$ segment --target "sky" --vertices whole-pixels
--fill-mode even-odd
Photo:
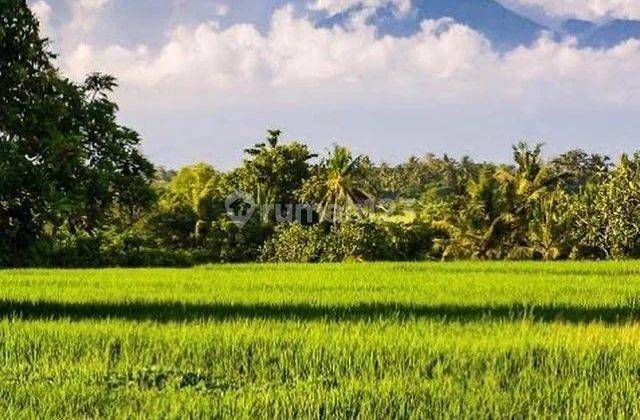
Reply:
[[[545,143],[547,156],[576,148],[613,155],[638,149],[640,128],[640,41],[629,41],[607,51],[578,49],[572,40],[559,41],[542,36],[535,45],[497,53],[482,35],[450,20],[424,21],[420,32],[409,38],[377,37],[373,28],[356,19],[348,29],[319,29],[313,24],[319,16],[342,10],[360,0],[33,0],[29,4],[40,20],[43,33],[51,39],[51,47],[59,56],[56,63],[64,75],[80,82],[88,72],[100,71],[117,76],[120,86],[113,97],[120,105],[120,121],[142,133],[144,151],[155,163],[171,168],[204,161],[226,170],[241,162],[243,149],[261,140],[269,127],[284,130],[284,140],[301,140],[320,153],[336,142],[347,145],[356,153],[366,153],[378,161],[397,163],[413,155],[423,155],[429,152],[459,157],[467,154],[478,160],[509,161],[511,145],[521,140]],[[502,0],[504,5],[550,26],[572,17],[602,21],[613,18],[640,18],[640,0]],[[370,5],[394,1],[400,11],[411,0],[363,0]]]

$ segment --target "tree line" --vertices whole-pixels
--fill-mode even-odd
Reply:
[[[283,141],[280,130],[269,131],[265,140],[246,149],[241,166],[224,172],[202,162],[176,171],[157,168],[140,153],[140,135],[117,122],[118,106],[108,96],[116,86],[114,77],[93,73],[81,84],[65,79],[54,65],[54,58],[24,0],[3,0],[0,10],[0,266],[186,266],[203,263],[257,261],[280,262],[336,262],[348,260],[436,260],[463,259],[498,260],[619,259],[640,257],[640,155],[623,155],[614,162],[606,156],[573,150],[551,159],[543,159],[541,144],[519,143],[513,147],[513,163],[503,164],[434,156],[412,157],[400,165],[378,164],[366,156],[356,156],[339,144],[319,156],[300,141]],[[247,192],[260,210],[241,227],[230,218],[228,198],[237,191]],[[283,223],[280,219],[293,203],[317,203],[309,219]],[[236,202],[233,211],[242,211],[243,202]],[[283,204],[277,211],[268,204]],[[340,209],[341,218],[332,217]]]

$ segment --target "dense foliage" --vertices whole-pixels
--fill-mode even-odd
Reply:
[[[83,84],[78,85],[62,77],[52,63],[54,56],[47,51],[47,41],[40,38],[37,21],[29,10],[24,0],[3,0],[0,6],[0,148],[0,265],[50,264],[57,248],[71,242],[80,259],[93,259],[80,249],[98,237],[101,230],[112,229],[136,220],[143,209],[153,202],[153,192],[149,185],[154,168],[138,151],[139,134],[116,123],[117,105],[109,100],[107,94],[117,85],[112,77],[98,74],[89,75]]]
[[[447,157],[411,158],[408,162],[395,166],[374,164],[367,157],[354,157],[343,147],[337,146],[315,164],[306,146],[298,142],[283,144],[274,141],[270,146],[253,150],[239,169],[223,172],[203,163],[172,171],[159,171],[154,186],[157,201],[126,227],[105,223],[93,235],[79,234],[55,238],[56,247],[45,264],[70,266],[123,265],[188,265],[210,262],[270,261],[275,262],[336,262],[348,260],[428,260],[451,259],[511,260],[614,259],[640,256],[640,157],[623,155],[615,165],[605,157],[573,151],[548,161],[542,159],[542,145],[531,147],[523,142],[514,147],[514,165],[477,163],[466,157],[460,161]],[[225,200],[236,191],[248,189],[257,209],[246,225],[239,226],[230,218]],[[313,211],[296,218],[295,203],[314,203]],[[282,176],[267,162],[288,168]]]
[[[640,157],[624,155],[614,164],[606,157],[573,150],[547,161],[542,158],[542,144],[532,146],[522,142],[513,147],[513,164],[479,163],[467,157],[458,160],[445,156],[412,157],[400,165],[377,164],[366,156],[355,156],[346,148],[337,144],[319,159],[302,141],[283,142],[280,130],[269,130],[266,140],[246,149],[242,165],[226,173],[203,163],[176,170],[154,169],[139,151],[140,135],[116,122],[117,105],[108,98],[117,83],[111,76],[92,74],[81,85],[65,79],[54,66],[47,41],[40,38],[37,22],[23,0],[4,0],[0,9],[0,252],[0,266],[89,266],[190,265],[209,262],[274,261],[415,260],[444,259],[620,259],[640,256]],[[231,215],[252,209],[255,203],[254,216],[241,226]],[[251,199],[228,202],[229,197],[241,191]],[[297,204],[308,205],[303,216]]]

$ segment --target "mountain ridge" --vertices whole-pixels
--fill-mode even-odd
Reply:
[[[598,49],[608,49],[632,39],[640,39],[640,21],[634,20],[616,19],[602,25],[593,27],[592,29],[576,36],[580,46]]]
[[[402,13],[389,3],[373,10],[366,19],[366,23],[375,27],[380,35],[389,35],[399,37],[408,37],[420,31],[422,21],[430,19],[450,18],[475,30],[485,36],[498,51],[507,51],[522,46],[531,46],[545,33],[555,39],[560,40],[570,38],[577,38],[579,48],[608,49],[631,39],[640,39],[640,21],[617,19],[598,25],[590,21],[575,19],[567,19],[557,30],[547,27],[508,8],[494,0],[412,0],[410,9]],[[320,19],[316,26],[330,28],[337,26],[346,26],[356,14],[365,11],[365,6],[361,3],[342,12]]]

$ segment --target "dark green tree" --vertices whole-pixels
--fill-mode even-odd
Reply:
[[[566,152],[555,158],[550,163],[551,170],[557,174],[569,173],[571,177],[565,179],[563,187],[569,194],[577,194],[583,191],[587,183],[603,172],[607,172],[611,167],[611,162],[609,157],[598,154],[588,154],[581,150],[577,149]]]
[[[310,152],[307,146],[296,141],[285,144],[280,144],[280,138],[283,133],[279,130],[269,130],[267,136],[266,143],[259,143],[244,151],[248,156],[244,161],[243,166],[233,174],[239,189],[252,194],[257,204],[261,206],[280,203],[283,207],[281,212],[285,212],[287,205],[291,205],[296,203],[299,191],[304,181],[309,177],[310,171],[309,161],[316,156]],[[275,218],[275,211],[263,211],[262,215],[265,222],[273,222]]]
[[[88,77],[84,84],[78,85],[62,77],[53,64],[54,55],[48,51],[48,41],[41,38],[37,21],[23,0],[3,0],[0,6],[0,127],[0,265],[26,264],[35,246],[54,237],[63,229],[73,235],[82,232],[92,235],[108,218],[121,220],[123,216],[136,217],[153,198],[149,185],[154,169],[138,150],[140,139],[137,133],[116,122],[117,105],[106,96],[117,85],[112,77],[95,74]]]

